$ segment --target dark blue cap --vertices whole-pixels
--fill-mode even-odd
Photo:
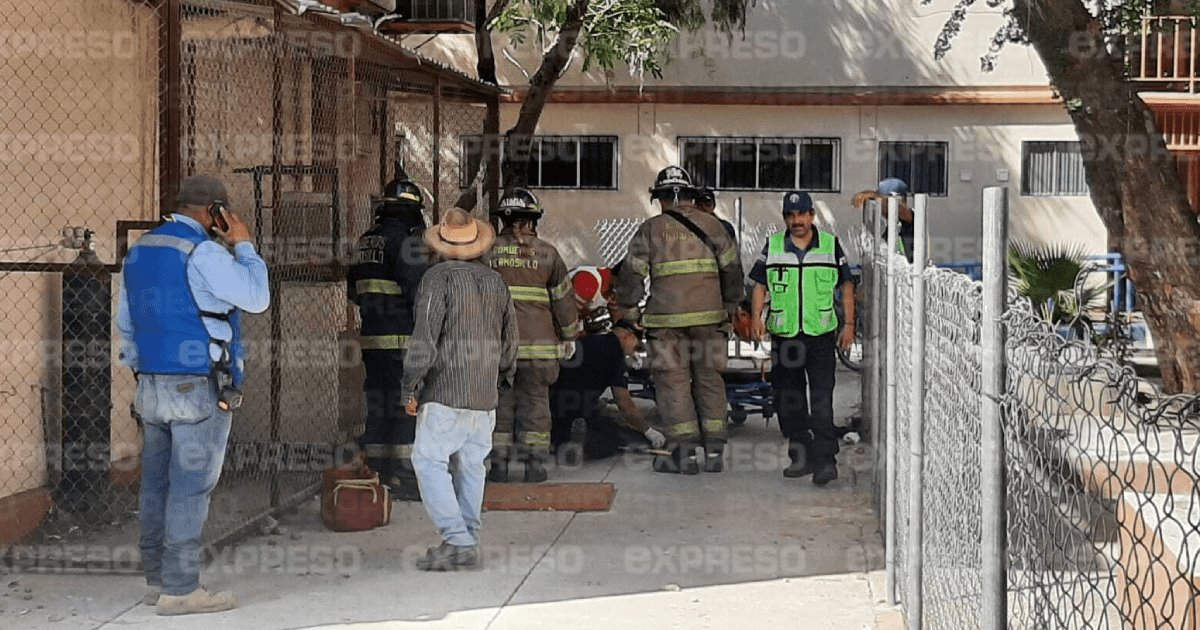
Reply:
[[[908,186],[904,181],[898,178],[888,178],[879,182],[878,193],[885,195],[897,195],[903,197],[908,196]]]
[[[808,193],[800,191],[793,191],[785,194],[782,209],[783,213],[800,212],[812,212],[814,208],[813,200]]]

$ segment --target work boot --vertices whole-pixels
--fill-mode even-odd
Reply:
[[[509,480],[509,466],[507,460],[497,457],[491,460],[489,471],[487,475],[487,479],[492,482],[501,483],[507,483]]]
[[[162,587],[158,585],[147,585],[145,592],[141,601],[142,604],[152,606],[156,605],[162,593]]]
[[[784,476],[788,478],[801,478],[814,472],[807,462],[807,450],[805,446],[801,444],[792,442],[789,446],[788,452],[791,463],[787,466],[783,472]]]
[[[823,486],[834,480],[838,477],[837,467],[835,463],[829,463],[819,466],[812,474],[812,481],[814,485]]]
[[[439,571],[437,572],[477,569],[482,566],[481,557],[477,545],[465,546],[457,546],[444,541],[439,546],[429,548],[425,556],[416,560],[416,567],[423,571]]]
[[[230,592],[210,593],[202,587],[200,587],[188,594],[179,596],[161,594],[157,602],[156,609],[157,614],[161,616],[167,616],[226,611],[237,607],[237,598]]]
[[[694,449],[687,449],[686,451],[680,447],[675,447],[670,456],[665,456],[659,455],[655,456],[652,462],[652,468],[655,472],[668,473],[675,473],[689,475],[695,475],[699,473],[699,464],[694,453]],[[683,452],[691,453],[686,457],[682,457]]]
[[[723,454],[724,448],[722,447],[718,449],[709,450],[706,454],[704,466],[704,471],[710,473],[718,473],[723,471]]]
[[[526,461],[525,466],[523,479],[525,483],[540,483],[548,480],[548,473],[543,463],[540,459],[535,458]]]

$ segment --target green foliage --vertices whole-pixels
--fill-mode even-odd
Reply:
[[[1011,284],[1018,294],[1028,298],[1046,320],[1057,326],[1066,325],[1076,329],[1086,326],[1085,317],[1086,311],[1105,295],[1109,285],[1087,286],[1086,281],[1093,268],[1086,264],[1086,251],[1082,245],[1061,243],[1038,246],[1022,242],[1014,242],[1009,247],[1008,258]]]
[[[1072,2],[1085,2],[1097,19],[1100,31],[1115,48],[1122,49],[1122,38],[1140,33],[1142,26],[1142,17],[1146,15],[1190,15],[1200,19],[1200,0],[1178,0],[1174,3],[1168,0],[1053,0]],[[982,68],[987,72],[993,68],[998,54],[1004,46],[1011,43],[1024,44],[1028,42],[1014,14],[1011,0],[957,0],[934,46],[935,58],[940,59],[949,51],[955,38],[959,34],[970,9],[978,5],[993,9],[1002,9],[1006,19],[993,35],[989,51],[981,60]],[[933,0],[921,0],[921,5],[929,5]]]
[[[627,67],[631,75],[641,77],[646,73],[660,78],[663,65],[669,60],[669,46],[681,30],[696,30],[710,23],[727,33],[744,26],[746,12],[755,0],[716,0],[706,14],[704,0],[591,0],[577,46],[584,71],[597,68],[610,72],[622,65]],[[516,45],[526,45],[535,42],[543,53],[553,45],[566,17],[571,0],[514,0],[489,26],[490,30],[505,34]]]

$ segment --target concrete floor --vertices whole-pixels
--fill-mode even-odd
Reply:
[[[607,480],[619,488],[613,508],[609,513],[487,513],[484,518],[484,568],[476,573],[425,574],[413,569],[413,561],[438,540],[420,504],[396,502],[392,525],[369,532],[336,534],[322,528],[315,502],[282,519],[280,533],[248,540],[226,552],[206,571],[205,582],[211,589],[235,589],[243,605],[233,612],[173,618],[156,617],[152,607],[137,605],[143,586],[139,576],[36,574],[4,575],[0,581],[0,628],[83,628],[210,629],[343,628],[366,629],[421,628],[519,629],[536,628],[801,628],[851,630],[898,626],[896,613],[881,604],[882,551],[876,518],[870,506],[871,456],[863,445],[843,447],[839,479],[825,488],[815,488],[808,479],[790,481],[779,474],[787,458],[776,424],[752,415],[746,425],[734,429],[725,473],[688,477],[651,474],[645,455],[612,459],[552,472],[552,480]],[[855,411],[859,392],[857,376],[842,370],[835,398],[839,423]]]

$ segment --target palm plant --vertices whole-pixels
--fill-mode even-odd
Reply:
[[[1091,337],[1091,327],[1085,312],[1102,299],[1111,283],[1089,286],[1086,279],[1096,269],[1086,261],[1086,249],[1080,244],[1056,243],[1037,245],[1026,242],[1011,242],[1008,254],[1011,284],[1020,295],[1028,298],[1044,319],[1056,327],[1065,326],[1084,339]]]

